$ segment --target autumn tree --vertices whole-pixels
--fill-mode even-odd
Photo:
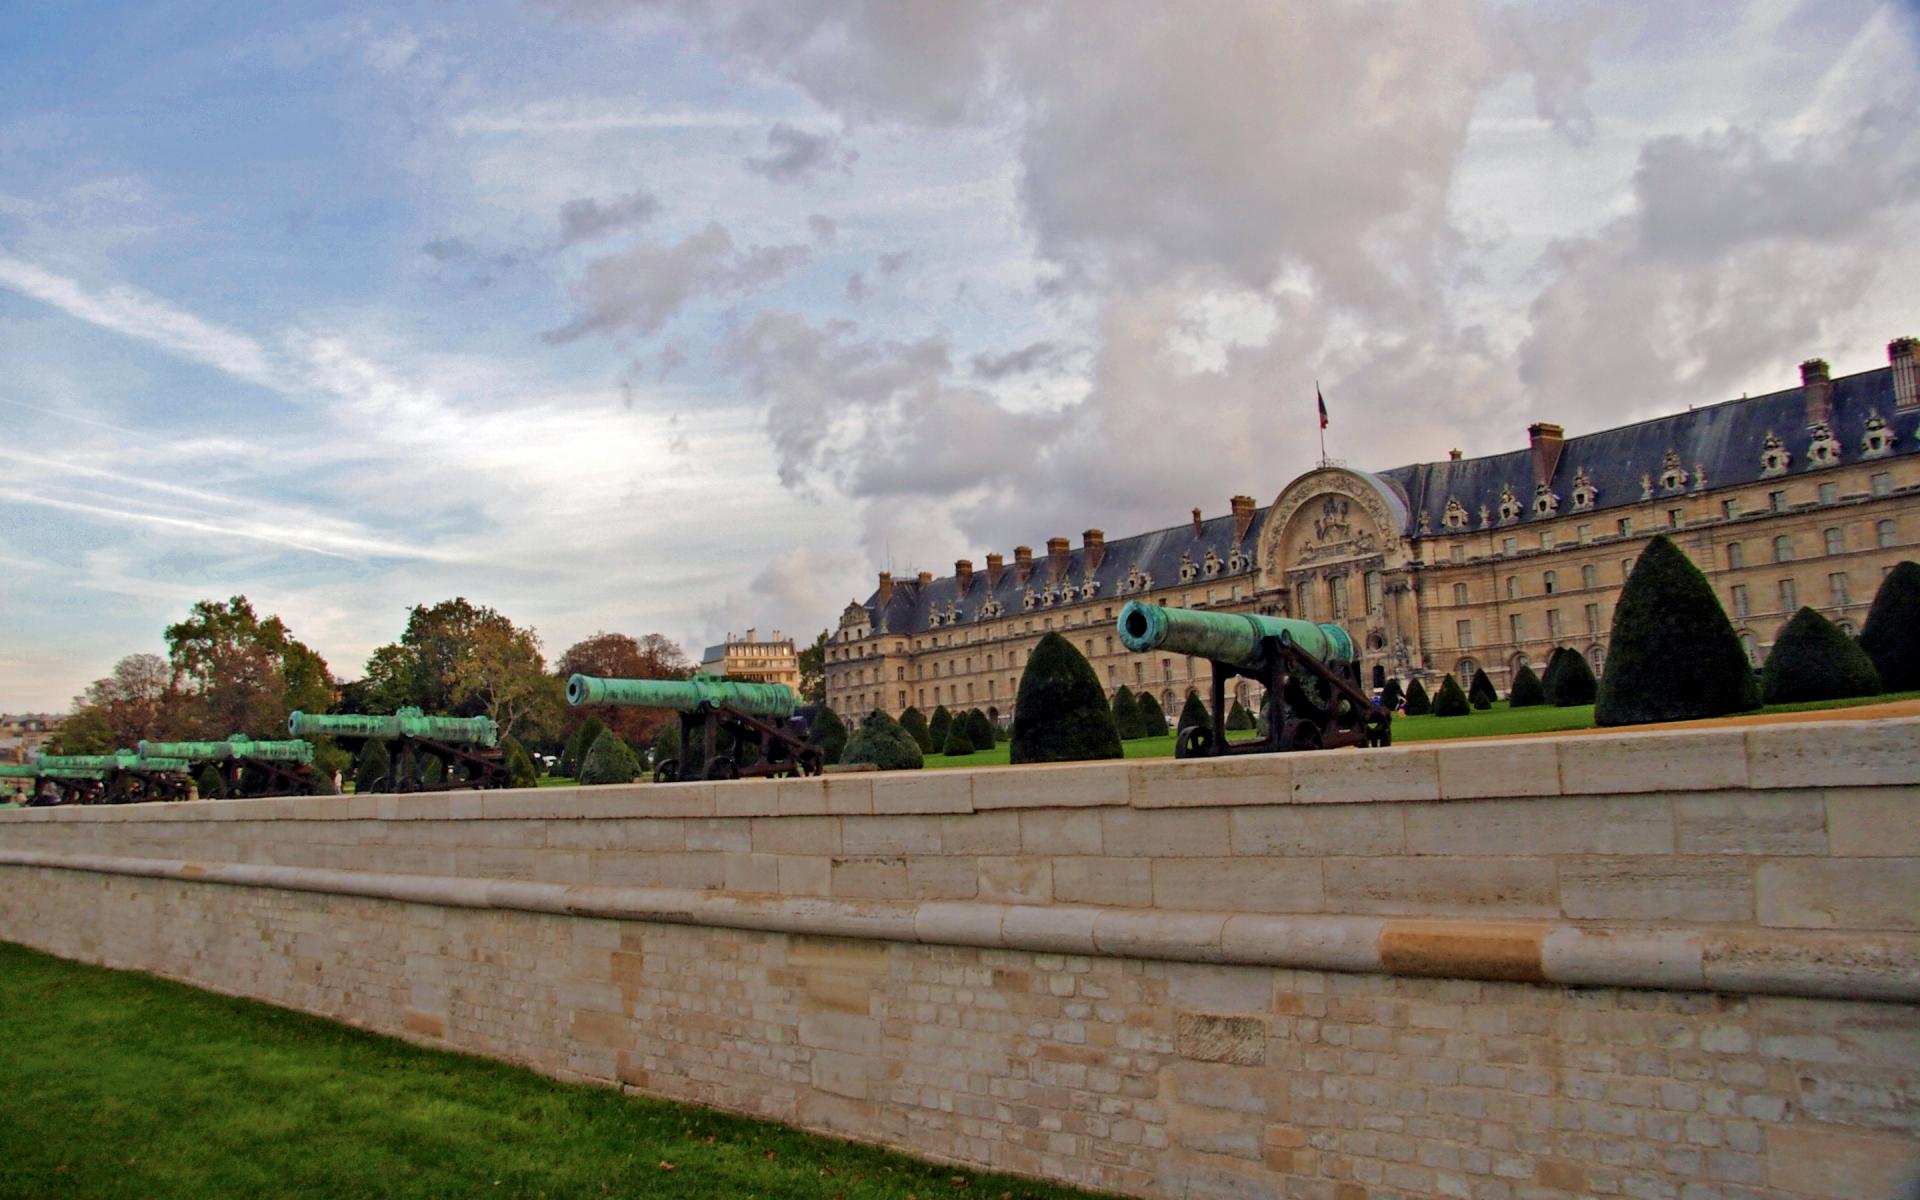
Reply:
[[[692,665],[677,644],[656,632],[637,639],[629,635],[602,631],[572,645],[555,662],[554,673],[561,688],[573,673],[610,678],[648,679],[684,679]],[[673,712],[597,705],[595,714],[622,740],[632,745],[649,745],[664,725],[677,721]],[[585,721],[588,714],[578,710],[563,715],[563,724]],[[580,747],[582,759],[591,745]]]
[[[152,654],[134,654],[120,659],[109,676],[93,682],[73,704],[76,713],[89,708],[97,713],[109,731],[115,748],[135,746],[142,739],[168,740],[190,731],[190,718],[174,672],[165,658]]]
[[[287,715],[294,710],[325,712],[334,701],[333,681],[324,659],[296,638],[278,616],[259,617],[247,597],[237,595],[224,603],[209,600],[196,603],[185,620],[166,628],[170,668],[186,698],[186,732],[218,739],[237,732],[265,738],[285,737]]]
[[[826,703],[826,680],[825,667],[828,632],[823,628],[811,645],[798,651],[797,657],[800,680],[799,692],[802,704],[822,705]]]

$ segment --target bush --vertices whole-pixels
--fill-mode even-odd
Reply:
[[[897,722],[898,726],[908,734],[924,754],[930,752],[934,747],[924,715],[915,707],[909,706],[903,712]]]
[[[510,736],[502,739],[503,763],[509,776],[509,786],[515,788],[538,787],[538,776],[531,759],[524,747],[515,739]]]
[[[977,750],[991,749],[997,745],[999,738],[993,723],[982,710],[975,708],[968,711],[963,720],[956,721],[956,727],[964,726],[968,739]]]
[[[678,761],[681,751],[679,724],[677,719],[673,719],[661,728],[653,743],[651,758],[656,768],[670,759]],[[844,738],[844,726],[842,732]]]
[[[1646,546],[1621,592],[1614,616],[1605,671],[1597,692],[1595,720],[1601,726],[1694,719],[1750,710],[1760,705],[1759,689],[1745,652],[1716,595],[1700,570],[1665,536],[1655,536]]]
[[[883,711],[876,709],[868,715],[848,739],[841,761],[846,764],[870,763],[883,770],[921,769],[924,765],[924,758],[918,745],[902,727]]]
[[[1432,704],[1421,680],[1415,679],[1407,690],[1406,697],[1405,713],[1410,716],[1430,714],[1432,710]]]
[[[816,711],[808,741],[822,750],[824,761],[830,763],[838,763],[845,751],[849,735],[845,723],[830,707],[823,704]]]
[[[332,771],[321,771],[315,767],[310,776],[310,785],[311,789],[308,794],[318,796],[339,794],[334,784]]]
[[[196,788],[200,799],[218,799],[225,798],[225,787],[223,778],[217,768],[210,763],[203,767],[196,780]]]
[[[641,772],[639,760],[629,746],[610,730],[603,730],[587,751],[581,764],[579,780],[582,784],[591,785],[629,783],[637,779]]]
[[[606,727],[597,717],[589,716],[569,739],[560,757],[558,766],[559,774],[566,777],[578,778],[583,767],[583,760]]]
[[[1882,685],[1871,658],[1849,635],[1809,606],[1800,608],[1772,647],[1760,677],[1764,702],[1772,704],[1840,699],[1878,694]]]
[[[1546,698],[1542,683],[1532,670],[1531,665],[1523,662],[1513,679],[1509,695],[1509,704],[1511,708],[1518,708],[1543,705]]]
[[[1582,653],[1572,648],[1565,648],[1549,669],[1551,684],[1544,689],[1549,703],[1561,707],[1593,704],[1597,690],[1597,683],[1589,662]]]
[[[1111,710],[1116,730],[1122,741],[1142,737],[1142,724],[1137,700],[1129,687],[1122,685],[1116,692],[1111,701]]]
[[[1404,694],[1397,676],[1389,679],[1381,691],[1380,703],[1383,708],[1390,712],[1395,711]]]
[[[1483,709],[1490,708],[1491,704],[1498,699],[1498,693],[1483,669],[1476,668],[1467,690],[1468,698],[1473,707]]]
[[[1254,730],[1256,727],[1253,715],[1236,697],[1231,707],[1225,725],[1226,729],[1236,731]]]
[[[1545,668],[1538,676],[1546,703],[1552,703],[1558,679],[1565,668],[1566,656],[1570,651],[1568,647],[1557,646],[1550,652]]]
[[[356,793],[368,793],[383,787],[392,788],[393,784],[390,778],[391,766],[389,754],[384,743],[376,740],[365,741],[356,757],[353,776]]]
[[[973,754],[976,748],[967,733],[964,723],[952,723],[942,752],[947,756],[964,756]]]
[[[1437,717],[1451,717],[1468,715],[1471,710],[1470,703],[1466,694],[1452,674],[1447,674],[1432,704],[1432,713]]]
[[[1057,632],[1047,632],[1029,656],[1018,687],[1010,741],[1010,763],[1072,761],[1123,757],[1112,712],[1095,672],[1074,646]]]
[[[1210,728],[1210,716],[1204,702],[1195,690],[1190,689],[1185,698],[1177,723],[1177,728],[1182,729],[1190,727]]]
[[[954,724],[953,714],[943,705],[939,705],[936,709],[927,727],[930,747],[943,748]]]
[[[1139,705],[1144,736],[1164,736],[1168,730],[1165,712],[1157,698],[1150,692],[1144,691],[1139,694]]]
[[[1896,565],[1883,581],[1875,597],[1859,639],[1860,645],[1874,665],[1883,688],[1891,692],[1920,689],[1920,563],[1905,561]]]

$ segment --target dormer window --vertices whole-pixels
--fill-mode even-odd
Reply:
[[[1682,464],[1681,457],[1676,449],[1670,448],[1665,454],[1659,482],[1662,489],[1669,490],[1684,488],[1690,476]]]
[[[1183,552],[1179,568],[1179,577],[1183,583],[1193,581],[1199,575],[1199,568],[1194,562],[1190,552]]]
[[[1448,530],[1465,529],[1469,523],[1469,516],[1465,507],[1455,497],[1449,497],[1442,516],[1442,526]]]
[[[1787,472],[1791,463],[1791,454],[1786,448],[1784,442],[1770,430],[1763,441],[1762,466],[1762,476],[1777,476]]]
[[[1083,580],[1081,587],[1081,596],[1090,599],[1096,595],[1100,586],[1099,581],[1090,575]]]
[[[1203,574],[1208,578],[1214,578],[1219,574],[1222,564],[1220,559],[1215,551],[1208,549],[1203,565]]]
[[[1815,466],[1824,466],[1836,464],[1841,461],[1841,446],[1828,424],[1820,423],[1811,427],[1808,452],[1810,463]]]
[[[1033,589],[1029,587],[1023,591],[1022,600],[1022,605],[1023,611],[1031,611],[1037,606],[1037,598]]]
[[[1583,467],[1576,469],[1572,495],[1574,510],[1579,511],[1591,509],[1597,498],[1597,490],[1594,486],[1587,471]]]
[[[1515,520],[1521,515],[1522,506],[1511,486],[1503,485],[1500,501],[1499,509],[1502,522]]]
[[[1537,484],[1533,506],[1535,514],[1544,516],[1556,513],[1559,505],[1559,498],[1552,491],[1548,483],[1542,482]]]
[[[1877,411],[1870,411],[1866,422],[1862,446],[1862,457],[1869,458],[1883,457],[1890,452],[1894,436],[1885,420],[1878,415]]]
[[[1233,573],[1243,572],[1251,567],[1252,563],[1251,557],[1238,547],[1231,552],[1227,561],[1227,569]]]
[[[996,598],[989,596],[982,604],[977,613],[976,620],[982,620],[996,619],[1004,614],[1004,608]]]

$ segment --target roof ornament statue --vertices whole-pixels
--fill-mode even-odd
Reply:
[[[1785,474],[1791,466],[1791,455],[1784,443],[1773,431],[1769,430],[1763,442],[1762,465],[1762,476],[1767,477]]]
[[[1686,470],[1677,449],[1669,447],[1663,458],[1662,471],[1659,482],[1662,489],[1671,490],[1683,488],[1689,480],[1689,474]]]
[[[1641,479],[1641,492],[1640,499],[1645,500],[1651,500],[1654,495],[1654,480],[1650,473],[1643,473]]]
[[[1253,558],[1237,546],[1229,556],[1227,562],[1227,570],[1232,573],[1239,573],[1250,569],[1253,563]]]
[[[1522,506],[1516,494],[1510,485],[1502,485],[1499,510],[1502,523],[1516,520],[1521,515]]]
[[[1220,573],[1222,562],[1216,552],[1210,548],[1206,554],[1203,566],[1203,574],[1208,578],[1214,578]]]
[[[1580,467],[1575,470],[1574,487],[1572,493],[1574,511],[1584,511],[1592,508],[1597,499],[1598,493],[1585,467]]]
[[[1886,420],[1881,417],[1876,410],[1870,410],[1866,421],[1861,450],[1862,458],[1875,458],[1882,457],[1890,453],[1895,435],[1891,431]]]
[[[1199,568],[1194,562],[1190,551],[1183,551],[1178,570],[1181,582],[1191,582],[1198,576]]]
[[[1549,483],[1543,481],[1536,484],[1533,507],[1535,514],[1545,516],[1557,512],[1560,503],[1559,498],[1552,490]]]
[[[1841,444],[1828,423],[1822,422],[1814,425],[1810,430],[1810,440],[1808,450],[1808,456],[1812,465],[1825,466],[1840,463],[1842,456]]]
[[[1442,524],[1444,528],[1451,530],[1467,528],[1470,519],[1466,507],[1456,498],[1449,495],[1442,517]]]

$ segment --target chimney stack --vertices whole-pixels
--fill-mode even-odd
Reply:
[[[986,556],[987,577],[989,589],[996,589],[1004,573],[1004,557],[998,553],[991,553]]]
[[[973,567],[971,561],[966,559],[956,560],[954,574],[960,591],[963,595],[970,589],[973,573]]]
[[[746,632],[744,641],[749,644],[757,642],[757,628],[750,627]]]
[[[1097,570],[1104,557],[1104,532],[1099,529],[1089,529],[1083,532],[1083,546],[1085,561],[1085,570],[1090,574]]]
[[[1560,425],[1547,423],[1535,423],[1528,427],[1535,484],[1549,484],[1554,476],[1561,453],[1564,440],[1564,430]]]
[[[1920,353],[1920,341],[1912,337],[1899,337],[1888,344],[1889,361],[1892,369],[1896,409],[1920,408],[1920,363],[1915,362]]]
[[[1059,578],[1065,574],[1069,565],[1070,545],[1069,539],[1063,536],[1048,538],[1047,546],[1050,574],[1051,578]]]
[[[1235,495],[1230,500],[1234,532],[1233,541],[1235,545],[1244,538],[1252,523],[1256,505],[1253,497],[1244,495]]]
[[[1449,461],[1454,462],[1462,461],[1463,453],[1460,449],[1456,448],[1449,451]]]
[[[930,572],[924,570],[917,573],[917,582],[919,586],[923,588],[929,585],[932,580],[932,576]]]
[[[1201,538],[1203,530],[1203,523],[1202,510],[1198,507],[1192,508],[1192,526],[1195,538]]]
[[[1018,582],[1024,585],[1030,578],[1032,573],[1032,560],[1033,552],[1030,546],[1021,545],[1015,547],[1015,561],[1016,573]]]
[[[890,602],[894,593],[894,581],[890,572],[880,572],[878,578],[878,593],[877,604],[883,610]]]
[[[1816,358],[1807,360],[1800,365],[1806,423],[1809,427],[1828,424],[1831,420],[1832,394],[1828,363],[1824,360]]]

